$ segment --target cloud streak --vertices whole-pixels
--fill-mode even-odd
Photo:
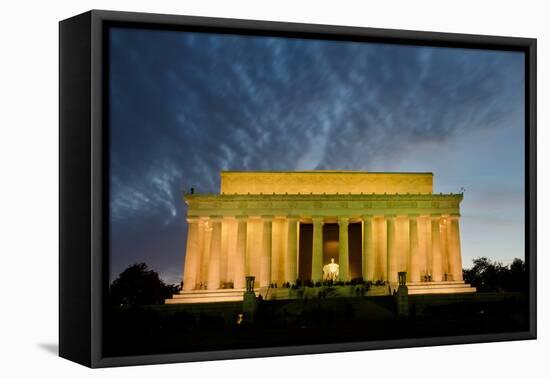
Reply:
[[[162,272],[181,264],[185,242],[185,206],[180,199],[183,191],[191,187],[203,192],[216,192],[219,187],[219,171],[223,169],[242,170],[290,170],[323,169],[385,170],[406,167],[423,146],[434,144],[444,146],[459,137],[484,131],[498,134],[505,127],[523,128],[523,57],[519,53],[375,44],[123,29],[114,29],[111,34],[110,74],[111,132],[111,225],[113,240],[111,253],[113,270],[120,270],[138,257],[134,235],[146,233],[152,238],[170,235],[174,245],[163,244],[163,251],[151,250],[152,265]],[[499,161],[488,161],[489,165],[498,168]]]

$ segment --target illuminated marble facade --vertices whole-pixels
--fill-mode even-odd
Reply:
[[[381,173],[338,171],[304,171],[300,172],[221,172],[221,194],[189,194],[184,197],[188,207],[188,233],[185,257],[182,292],[217,291],[224,289],[242,290],[245,286],[245,275],[255,276],[258,288],[297,282],[298,277],[316,282],[322,280],[323,265],[327,262],[329,243],[323,243],[327,225],[338,228],[338,239],[331,244],[337,248],[336,261],[340,266],[339,280],[346,281],[360,277],[365,281],[380,281],[397,284],[399,272],[407,272],[407,281],[422,294],[425,287],[437,288],[438,283],[455,283],[454,287],[447,285],[439,292],[467,292],[476,290],[463,284],[459,219],[462,194],[433,194],[433,173]],[[304,251],[299,249],[302,225],[309,225],[311,242]],[[354,250],[358,255],[350,259],[350,241],[348,231],[353,229],[361,237]],[[309,259],[300,259],[302,252]]]

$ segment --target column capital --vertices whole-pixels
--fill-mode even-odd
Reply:
[[[458,220],[460,219],[460,215],[454,214],[448,216],[449,220]]]
[[[213,222],[221,222],[223,218],[222,216],[217,215],[213,215],[209,217],[209,220]]]
[[[290,215],[286,216],[286,219],[289,221],[298,221],[299,219],[300,218],[296,215]]]
[[[262,215],[261,218],[264,222],[268,222],[269,220],[269,222],[273,221],[274,217],[275,216],[269,215]]]
[[[348,225],[349,223],[349,218],[347,217],[339,217],[338,220],[338,224],[341,225]]]
[[[188,223],[198,223],[200,219],[199,217],[195,216],[188,216],[186,219]]]
[[[435,220],[440,220],[442,216],[441,214],[430,214],[430,216],[429,216],[433,222],[434,219]]]
[[[321,225],[325,223],[324,218],[325,217],[312,217],[311,220],[312,218],[312,223],[317,224],[321,224]]]
[[[396,216],[396,214],[386,214],[385,217],[388,220],[395,220]]]
[[[371,220],[375,217],[373,215],[369,214],[363,214],[365,215],[361,215],[362,220],[365,221],[373,221]]]
[[[244,221],[248,220],[249,217],[246,215],[236,215],[235,218],[237,221]]]
[[[415,214],[417,213],[413,214],[409,214],[408,217],[409,219],[413,219],[416,220],[419,216],[419,214]]]

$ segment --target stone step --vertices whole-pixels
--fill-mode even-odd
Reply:
[[[165,301],[166,304],[196,303],[205,303],[222,302],[226,302],[243,301],[243,294],[233,293],[229,293],[226,295],[216,295],[208,293],[203,293],[202,295],[198,294],[192,295],[178,294],[180,295],[174,295],[174,297]]]
[[[223,290],[199,290],[187,291],[183,291],[177,294],[174,295],[176,296],[200,296],[205,294],[214,295],[223,295],[242,294],[244,293],[244,289],[227,289]]]
[[[470,285],[468,284],[440,284],[438,285],[427,285],[425,286],[421,285],[417,285],[411,286],[407,285],[410,291],[411,290],[420,289],[418,288],[427,289],[451,288],[458,287],[470,287]]]
[[[407,286],[410,287],[419,286],[423,286],[442,285],[463,284],[465,284],[465,283],[462,279],[461,281],[445,281],[417,282],[407,282]]]
[[[167,299],[165,303],[170,304],[199,303],[234,302],[243,300],[244,289],[217,289],[213,290],[202,290],[184,291],[174,295],[172,299]],[[409,283],[407,285],[409,295],[428,294],[474,293],[476,289],[463,281],[444,281],[442,282],[431,282]],[[319,290],[327,290],[327,288],[304,288],[300,290],[293,290],[285,288],[269,288],[256,288],[255,291],[257,297],[260,293],[264,299],[273,299],[280,300],[310,298],[317,298]],[[327,296],[351,297],[356,296],[354,287],[346,286],[333,286],[328,292]],[[365,295],[370,297],[375,296],[385,296],[389,295],[389,287],[391,288],[392,292],[398,288],[398,284],[391,284],[390,286],[371,286]]]
[[[472,293],[476,292],[476,288],[468,286],[463,287],[458,287],[436,288],[421,288],[409,290],[408,295],[430,294],[443,294],[466,293]]]
[[[174,294],[174,296],[201,296],[206,294],[211,295],[232,295],[237,294],[242,295],[245,291],[245,289],[216,289],[214,290],[199,290],[185,291],[181,291],[177,294]],[[256,294],[263,293],[266,289],[255,288],[254,290]]]
[[[461,293],[469,293],[476,292],[476,288],[473,287],[469,284],[467,284],[463,281],[445,281],[441,282],[432,282],[410,283],[407,284],[408,290],[409,295],[426,294],[438,294]]]
[[[178,294],[173,295],[172,299],[167,299],[164,303],[169,304],[198,303],[228,302],[241,301],[243,300],[244,289],[216,289],[212,290],[199,290],[183,291]],[[259,288],[254,291],[258,294],[260,290]]]

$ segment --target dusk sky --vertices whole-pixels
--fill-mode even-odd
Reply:
[[[465,187],[461,223],[462,255],[464,267],[471,266],[472,259],[481,255],[509,264],[515,256],[524,259],[524,53],[478,50],[227,35],[115,28],[111,30],[110,73],[111,183],[111,280],[132,263],[145,262],[168,283],[180,283],[182,274],[187,228],[183,192],[191,187],[200,192],[219,192],[219,171],[224,170],[312,170],[417,171],[434,173],[435,192],[456,193]]]

